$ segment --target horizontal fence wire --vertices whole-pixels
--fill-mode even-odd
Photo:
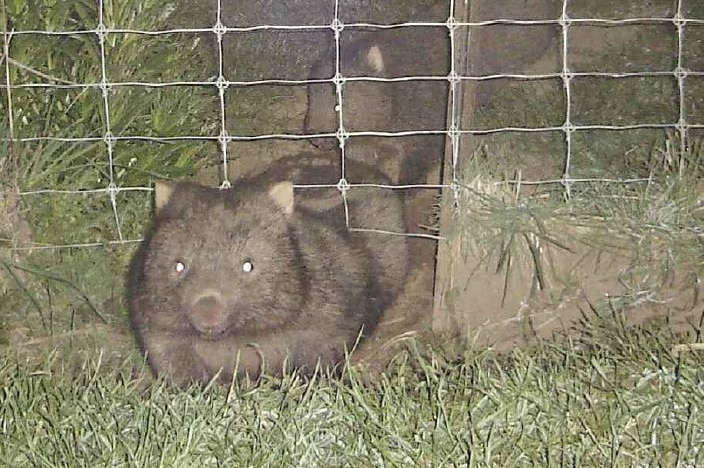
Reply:
[[[325,185],[296,185],[297,188],[314,187],[338,188],[343,192],[359,187],[370,187],[401,190],[419,188],[462,190],[457,174],[459,159],[459,142],[462,135],[487,135],[510,132],[521,133],[557,132],[563,135],[566,143],[565,171],[561,179],[507,181],[523,185],[562,184],[568,195],[573,184],[597,182],[623,184],[649,182],[649,178],[573,178],[570,173],[573,135],[577,132],[592,130],[620,131],[646,129],[671,130],[678,133],[684,145],[691,129],[704,129],[704,124],[690,123],[686,120],[685,80],[689,77],[704,77],[704,70],[688,70],[683,67],[683,49],[685,30],[690,26],[704,26],[704,19],[688,18],[683,15],[682,0],[678,1],[673,17],[643,17],[616,19],[590,18],[571,18],[568,13],[568,0],[563,0],[560,18],[531,20],[497,19],[482,21],[457,21],[454,17],[454,0],[449,2],[448,20],[444,22],[404,22],[389,24],[362,22],[343,23],[339,14],[339,1],[335,1],[335,16],[331,24],[305,25],[273,25],[267,24],[237,27],[225,26],[222,20],[222,3],[218,0],[216,22],[212,27],[151,30],[109,27],[103,17],[103,4],[101,0],[98,7],[99,15],[97,28],[66,31],[32,30],[4,30],[4,66],[7,80],[0,87],[6,94],[10,127],[9,136],[0,140],[16,143],[48,142],[85,143],[104,143],[107,150],[108,181],[103,189],[58,190],[50,188],[20,191],[19,196],[67,194],[108,196],[117,227],[118,239],[101,242],[71,243],[59,245],[22,245],[6,248],[10,250],[25,250],[112,246],[137,243],[142,239],[123,239],[116,198],[120,192],[152,192],[152,187],[119,187],[115,180],[113,157],[116,143],[127,141],[163,143],[185,141],[201,141],[218,143],[220,149],[224,175],[228,173],[228,144],[234,142],[268,140],[306,140],[316,138],[338,138],[341,147],[343,168],[340,183]],[[309,134],[276,133],[252,135],[231,135],[227,132],[225,91],[229,87],[246,87],[266,85],[305,85],[313,83],[333,83],[337,88],[340,122],[344,121],[344,104],[341,90],[345,82],[449,81],[451,113],[446,128],[405,131],[345,131],[341,124],[336,132]],[[451,69],[449,75],[408,76],[387,78],[369,76],[297,80],[275,78],[244,81],[230,80],[224,74],[225,57],[222,42],[226,34],[265,31],[334,31],[336,44],[336,71],[340,72],[340,34],[347,30],[388,30],[408,27],[446,28],[451,38]],[[219,135],[184,135],[170,136],[116,135],[112,133],[110,119],[111,90],[122,87],[165,88],[183,86],[216,87],[219,98]],[[344,180],[345,143],[350,137],[371,136],[395,138],[416,135],[447,135],[452,147],[452,179],[449,183],[408,185],[348,183]],[[217,40],[218,69],[211,79],[204,81],[176,81],[156,82],[134,81],[111,81],[107,72],[105,44],[108,37],[116,35],[159,36],[185,34],[214,34]],[[562,125],[534,127],[510,126],[475,129],[461,127],[454,103],[459,97],[459,85],[464,82],[483,82],[498,79],[526,80],[560,80],[565,94],[566,111]],[[456,32],[461,28],[479,28],[494,25],[535,26],[556,26],[560,28],[562,70],[552,73],[523,74],[517,73],[474,75],[458,73],[455,45],[463,38]],[[572,81],[576,78],[626,79],[637,77],[670,77],[676,79],[679,92],[679,119],[673,122],[614,125],[599,124],[579,125],[572,122]],[[569,31],[572,26],[629,26],[674,25],[677,36],[677,67],[673,70],[661,70],[630,72],[571,71],[569,65]],[[54,89],[99,90],[102,94],[105,125],[103,135],[65,136],[14,135],[12,116],[13,107],[12,92],[23,89],[37,90]],[[99,46],[101,76],[98,82],[80,83],[44,76],[47,82],[31,83],[10,83],[10,67],[25,67],[11,57],[11,46],[13,38],[33,35],[55,37],[97,36]],[[440,238],[432,235],[402,233],[410,236]],[[8,196],[8,191],[0,191],[0,197]],[[229,186],[229,181],[225,178],[222,186]]]

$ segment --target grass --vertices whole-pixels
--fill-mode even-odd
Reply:
[[[599,304],[568,334],[504,354],[485,348],[454,352],[413,342],[378,376],[351,367],[340,380],[319,376],[306,382],[294,375],[262,382],[254,388],[237,385],[180,391],[150,380],[125,328],[122,279],[133,245],[15,251],[13,207],[0,202],[0,466],[588,466],[704,466],[704,354],[700,351],[672,352],[680,344],[701,343],[703,313],[687,334],[675,335],[666,321],[626,327],[629,302]],[[552,266],[535,243],[559,250],[563,240],[553,227],[592,228],[580,241],[634,246],[628,255],[635,290],[654,291],[682,271],[700,278],[703,263],[701,189],[704,164],[701,140],[694,139],[688,152],[679,152],[677,140],[660,132],[576,133],[572,176],[652,177],[651,183],[621,186],[597,184],[576,186],[568,205],[561,190],[546,189],[519,200],[509,186],[494,185],[506,170],[549,164],[556,172],[537,174],[538,178],[560,178],[564,146],[562,135],[498,135],[487,144],[485,154],[463,167],[474,212],[464,212],[455,227],[467,247],[528,263],[541,277],[548,277]],[[29,225],[29,247],[117,240],[117,225],[125,238],[139,237],[152,208],[149,193],[121,192],[115,214],[106,194],[23,195],[19,219]],[[137,87],[113,89],[110,111],[112,133],[156,136],[217,133],[218,111],[213,90],[184,87],[149,90]],[[0,177],[24,190],[105,188],[110,179],[105,143],[37,142],[0,146]],[[107,66],[111,80],[210,79],[215,68],[202,36],[185,34],[145,38],[137,35],[112,35]],[[102,96],[92,90],[13,90],[14,136],[102,136],[105,130]],[[10,56],[29,68],[11,67],[11,82],[92,82],[101,79],[93,35],[66,38],[14,37]],[[217,164],[217,148],[199,143],[152,143],[116,142],[112,178],[120,187],[147,186],[155,177],[196,178],[204,166]],[[604,114],[660,118],[670,110],[671,83],[644,79],[633,86],[625,81],[605,89],[585,80],[574,87],[585,107],[573,109],[578,118],[599,120]],[[270,42],[261,39],[226,43],[227,78],[275,76],[304,77],[311,60],[286,48],[319,41],[311,34],[282,47],[282,36],[273,34]],[[521,125],[560,125],[564,106],[554,82],[544,86],[528,83],[499,93],[498,115],[480,115],[480,125],[497,126],[519,117]],[[3,0],[16,29],[67,30],[96,27],[94,1]],[[169,1],[104,2],[109,26],[153,29],[187,20],[212,26],[186,9],[165,17]],[[270,108],[287,96],[240,89],[227,92],[231,131],[256,132],[262,122],[277,121]],[[242,13],[227,18],[228,25],[308,22],[308,12],[292,3],[277,22],[257,17],[269,9],[242,3]],[[688,118],[697,119],[698,81],[691,81]],[[608,18],[606,1],[574,12]],[[638,44],[628,42],[616,55],[630,57]],[[468,184],[479,175],[491,181],[491,188]],[[279,69],[264,60],[247,63],[246,56],[269,56]],[[613,97],[626,95],[630,106],[621,110]],[[367,2],[351,2],[349,11],[364,11]],[[690,60],[696,60],[691,43],[684,44]],[[386,11],[382,21],[393,21],[395,12]],[[700,13],[689,1],[687,12]],[[0,102],[5,116],[7,95]],[[237,101],[250,93],[247,104]]]
[[[576,184],[571,188],[571,198],[566,203],[564,188],[556,183],[535,187],[502,182],[492,170],[493,165],[479,151],[463,169],[463,189],[459,193],[453,224],[446,232],[451,244],[458,246],[455,267],[455,286],[446,292],[446,300],[458,317],[464,317],[473,333],[487,326],[501,334],[503,324],[528,326],[528,333],[546,333],[563,321],[574,320],[585,307],[607,307],[617,303],[619,308],[628,309],[634,321],[667,315],[681,326],[691,320],[688,316],[700,301],[697,284],[704,273],[704,252],[700,228],[704,222],[701,204],[704,157],[701,140],[692,139],[684,152],[677,137],[672,136],[662,148],[656,148],[640,171],[651,177],[641,182],[620,184],[596,181]],[[499,291],[489,299],[473,297],[476,281],[489,281]]]
[[[687,338],[674,336],[659,326],[624,329],[595,319],[576,339],[560,342],[546,341],[526,350],[500,355],[489,350],[465,352],[461,359],[446,360],[441,353],[413,343],[391,363],[384,373],[373,378],[363,377],[352,367],[340,381],[320,376],[305,382],[293,375],[252,388],[234,386],[177,391],[140,377],[138,363],[106,368],[98,351],[73,371],[62,368],[59,357],[50,355],[44,362],[24,362],[6,358],[0,360],[1,404],[0,463],[6,466],[403,466],[701,466],[704,461],[704,391],[704,354],[696,352],[673,356],[671,346]]]
[[[217,161],[217,146],[200,141],[172,142],[116,141],[110,158],[103,137],[107,129],[105,104],[98,88],[43,88],[4,89],[0,101],[2,135],[17,138],[100,138],[96,141],[68,142],[53,140],[14,142],[0,147],[0,179],[9,191],[63,190],[76,193],[40,193],[21,196],[19,204],[4,203],[4,189],[0,201],[0,342],[12,342],[18,330],[29,328],[33,337],[69,331],[99,317],[118,323],[124,321],[125,309],[122,303],[122,278],[135,245],[130,244],[99,248],[40,249],[57,245],[118,242],[124,239],[139,239],[151,214],[150,192],[119,192],[114,210],[107,193],[77,192],[106,188],[111,181],[118,187],[149,187],[154,178],[191,178],[210,161]],[[108,111],[112,135],[159,137],[190,135],[215,136],[218,118],[215,88],[196,87],[146,88],[117,86],[110,89]],[[110,34],[105,41],[107,79],[113,82],[144,80],[154,82],[195,79],[194,70],[208,69],[208,52],[196,35],[169,35],[149,37],[133,34]],[[11,36],[7,79],[13,84],[42,83],[50,85],[91,84],[101,80],[101,66],[96,35],[52,36],[31,34]],[[47,0],[7,1],[2,2],[2,23],[15,30],[70,31],[96,28],[98,3],[90,1],[58,2]],[[169,0],[103,2],[104,22],[111,27],[152,30],[167,27]],[[7,72],[4,61],[1,74],[4,84]],[[16,247],[38,250],[11,250]]]

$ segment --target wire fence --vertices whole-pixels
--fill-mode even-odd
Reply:
[[[441,22],[407,22],[391,24],[364,22],[343,23],[340,13],[341,3],[336,0],[333,21],[329,24],[307,25],[257,25],[241,27],[224,26],[222,0],[217,1],[216,19],[212,27],[151,30],[111,28],[105,20],[103,0],[99,0],[97,24],[94,29],[63,31],[5,29],[3,36],[3,62],[6,80],[0,87],[4,90],[9,125],[7,143],[26,143],[49,141],[76,143],[103,143],[106,149],[108,174],[104,188],[94,189],[83,187],[67,190],[48,187],[37,190],[19,191],[21,197],[57,194],[103,194],[108,197],[116,228],[117,238],[99,242],[69,243],[53,245],[14,245],[10,250],[43,249],[102,246],[140,242],[123,235],[118,207],[118,194],[129,191],[152,191],[148,186],[120,186],[115,174],[114,157],[117,143],[139,141],[160,143],[176,141],[208,141],[217,143],[220,151],[224,187],[228,187],[228,145],[234,142],[277,139],[294,140],[317,138],[337,138],[341,152],[342,170],[339,182],[329,186],[338,188],[343,195],[358,186],[404,189],[421,187],[462,191],[458,169],[465,155],[462,138],[467,135],[488,135],[514,132],[527,133],[560,132],[565,142],[564,171],[561,178],[512,181],[523,185],[561,183],[568,198],[574,184],[585,182],[630,183],[648,180],[637,178],[586,178],[573,176],[574,136],[580,132],[594,130],[621,131],[647,129],[675,131],[684,149],[688,144],[691,131],[704,129],[704,122],[689,122],[688,87],[692,79],[704,77],[704,70],[691,70],[685,60],[687,39],[690,31],[704,26],[704,18],[690,17],[696,5],[678,0],[672,9],[672,15],[615,19],[572,17],[570,0],[563,0],[558,18],[532,20],[496,19],[475,22],[458,20],[455,16],[456,0],[448,1],[447,21]],[[230,134],[225,94],[228,88],[267,85],[306,85],[311,83],[329,83],[334,84],[338,103],[337,110],[340,125],[336,132],[307,135],[280,133],[253,135]],[[222,40],[229,34],[263,31],[331,31],[335,34],[335,75],[332,79],[310,80],[271,79],[236,81],[227,76],[225,66],[227,59]],[[387,78],[373,77],[345,77],[340,73],[341,37],[347,31],[358,29],[378,30],[420,26],[447,29],[451,44],[449,74]],[[114,90],[127,87],[148,88],[167,88],[185,86],[212,87],[217,93],[219,105],[219,133],[215,135],[179,135],[173,136],[115,135],[111,121],[111,108]],[[344,127],[346,106],[343,92],[346,84],[357,81],[398,82],[415,80],[447,82],[449,86],[449,113],[446,127],[442,129],[415,129],[411,131],[347,131]],[[218,67],[214,80],[196,81],[112,81],[107,64],[106,44],[112,37],[130,35],[157,36],[180,33],[212,34],[216,41]],[[346,145],[349,139],[361,136],[388,137],[439,134],[447,136],[452,178],[444,183],[415,185],[349,184],[345,176]],[[619,72],[575,71],[571,65],[571,29],[580,26],[639,26],[660,25],[673,27],[676,33],[676,67],[672,70],[646,70]],[[561,125],[539,126],[502,126],[487,128],[468,128],[462,117],[459,104],[464,84],[493,81],[498,79],[521,80],[559,80],[564,93],[564,115]],[[677,119],[667,123],[590,124],[574,123],[574,80],[582,78],[613,80],[660,77],[675,79],[677,87]],[[473,31],[497,25],[556,27],[559,31],[561,69],[553,73],[508,73],[472,75],[462,68],[461,45],[469,42]],[[27,89],[40,94],[48,89],[98,90],[102,97],[104,127],[100,135],[62,136],[17,135],[14,126],[14,92]],[[23,67],[22,62],[13,58],[13,40],[23,36],[74,36],[91,35],[97,39],[101,73],[98,82],[75,83],[46,76],[44,82],[22,83],[11,82],[10,67]]]

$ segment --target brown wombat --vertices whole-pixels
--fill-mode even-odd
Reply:
[[[426,80],[390,82],[368,81],[347,81],[342,88],[342,99],[343,124],[346,131],[380,131],[389,132],[431,130],[441,132],[445,129],[448,89],[448,80]],[[355,35],[353,40],[344,40],[349,36],[341,35],[340,73],[346,77],[367,77],[396,78],[406,76],[446,76],[449,71],[449,42],[447,29],[443,27],[405,27]],[[440,134],[396,137],[356,136],[346,141],[346,155],[352,162],[361,161],[375,165],[398,183],[425,183],[425,176],[430,168],[439,166],[444,146],[444,135]],[[305,133],[329,133],[338,130],[337,97],[335,86],[329,83],[311,83],[308,87],[308,108],[304,123]],[[335,73],[335,50],[329,50],[313,65],[310,79],[330,79]],[[336,139],[311,139],[316,147],[328,148],[337,146]]]
[[[448,29],[444,26],[409,26],[366,32],[342,32],[340,50],[340,73],[345,77],[371,77],[386,78],[448,76],[450,69],[450,43]],[[447,108],[449,85],[447,80],[414,80],[391,82],[367,81],[346,81],[342,88],[342,123],[346,131],[444,131],[447,127]],[[470,51],[469,61],[457,59],[466,68],[457,68],[456,72],[461,75],[474,74],[525,73],[528,65],[541,57],[556,38],[559,29],[553,25],[492,25],[474,28],[471,36],[481,45],[480,56]],[[346,155],[351,160],[376,164],[400,184],[424,184],[429,170],[438,169],[444,149],[445,136],[441,134],[392,137],[360,136],[350,138],[346,143]],[[335,86],[330,83],[311,83],[308,87],[308,108],[304,123],[305,132],[311,134],[336,132],[339,124],[336,107],[338,102]],[[502,18],[557,18],[560,14],[554,3],[547,0],[492,0],[483,2],[472,2],[472,8],[477,10],[476,16],[482,20]],[[477,87],[474,106],[484,107],[498,91],[510,84],[510,79],[480,81]],[[335,73],[335,51],[332,47],[324,53],[311,69],[310,79],[331,79]],[[425,22],[445,22],[449,15],[449,2],[444,0],[437,3],[422,15]],[[317,147],[337,147],[337,140],[316,138],[310,141]],[[459,41],[466,36],[466,26],[455,30]]]
[[[232,189],[207,188],[186,183],[171,184],[159,183],[156,187],[156,210],[154,222],[131,266],[129,277],[129,303],[132,327],[153,371],[181,385],[196,382],[206,383],[220,371],[220,380],[231,380],[237,367],[237,376],[257,377],[262,371],[280,375],[285,365],[310,373],[319,362],[324,369],[338,365],[361,334],[368,335],[403,284],[409,266],[406,237],[347,230],[343,200],[337,188],[295,188],[293,184],[336,183],[338,178],[328,158],[304,154],[276,166],[258,176],[237,182]],[[346,192],[350,226],[395,231],[403,230],[403,211],[397,191],[355,187]],[[363,180],[370,169],[360,165],[347,174],[349,180]]]

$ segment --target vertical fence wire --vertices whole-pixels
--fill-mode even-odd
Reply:
[[[114,153],[114,139],[111,129],[110,96],[112,89],[112,84],[108,77],[106,52],[105,45],[109,35],[109,31],[104,22],[104,4],[103,0],[98,0],[98,24],[95,31],[99,43],[101,74],[101,79],[99,88],[102,95],[105,127],[105,132],[103,138],[106,146],[108,161],[108,174],[109,180],[106,190],[113,213],[116,229],[118,236],[118,241],[124,240],[123,238],[117,203],[117,197],[119,190],[115,181],[113,153]]]
[[[342,168],[339,182],[330,186],[339,189],[343,196],[357,185],[403,190],[409,188],[448,188],[455,192],[459,189],[457,168],[461,158],[461,137],[466,134],[485,135],[506,132],[534,133],[559,131],[563,133],[565,141],[564,170],[561,180],[521,181],[521,184],[562,182],[567,199],[571,196],[571,187],[577,183],[593,181],[623,183],[638,182],[642,179],[596,179],[574,178],[571,171],[573,155],[573,134],[585,130],[621,130],[644,129],[674,130],[679,136],[684,151],[690,129],[704,129],[704,123],[687,122],[686,84],[689,77],[704,77],[704,70],[688,70],[683,60],[686,31],[690,25],[704,26],[704,19],[685,17],[682,0],[678,0],[673,17],[653,17],[614,19],[592,18],[574,18],[569,15],[568,0],[563,0],[559,18],[543,20],[524,20],[496,19],[474,22],[459,22],[454,17],[454,0],[449,1],[450,9],[446,23],[412,22],[385,24],[359,22],[342,24],[339,0],[335,0],[335,14],[331,24],[286,26],[266,24],[241,27],[224,26],[222,0],[218,0],[215,24],[209,28],[186,28],[162,30],[136,30],[109,26],[104,22],[105,4],[100,0],[98,6],[98,24],[95,30],[59,31],[25,30],[7,31],[7,21],[4,27],[5,82],[0,85],[7,93],[9,135],[5,138],[9,143],[50,141],[73,142],[87,142],[104,141],[107,153],[108,183],[104,189],[77,187],[73,190],[59,190],[51,187],[19,192],[19,196],[105,193],[109,198],[117,230],[117,238],[104,241],[42,246],[13,246],[10,250],[100,246],[137,242],[141,239],[123,239],[116,196],[125,191],[151,191],[150,187],[123,187],[116,184],[114,169],[115,143],[122,141],[152,141],[161,143],[188,140],[217,142],[220,146],[224,188],[230,185],[228,171],[228,143],[235,141],[251,141],[273,139],[297,140],[315,138],[336,138],[339,143]],[[409,185],[349,184],[345,178],[345,142],[352,136],[397,136],[437,134],[436,130],[426,129],[398,132],[375,131],[349,132],[344,127],[344,85],[353,81],[398,82],[412,80],[444,80],[449,82],[448,102],[451,107],[445,132],[451,149],[452,179],[447,183],[431,185]],[[254,86],[262,84],[304,85],[312,82],[328,82],[335,87],[336,108],[339,124],[337,132],[308,135],[277,133],[249,136],[228,134],[226,116],[226,90],[231,86]],[[303,80],[269,79],[243,81],[231,80],[225,75],[223,40],[227,34],[257,31],[306,31],[332,29],[334,33],[335,75],[329,80]],[[391,78],[371,77],[344,77],[340,70],[341,50],[340,36],[344,29],[365,28],[383,29],[421,26],[432,27],[445,26],[450,36],[451,68],[448,75],[408,76]],[[150,88],[163,88],[173,86],[214,86],[218,93],[220,118],[218,135],[184,135],[170,136],[116,135],[112,133],[110,118],[111,91],[127,86]],[[108,38],[126,34],[155,35],[190,32],[214,34],[217,42],[218,77],[215,81],[189,81],[167,82],[130,81],[110,82],[106,57],[106,42]],[[677,32],[677,67],[670,71],[641,71],[624,73],[574,72],[570,69],[569,38],[570,28],[576,24],[595,25],[630,25],[645,24],[674,24]],[[462,75],[456,68],[458,61],[456,46],[458,28],[481,27],[494,24],[537,25],[557,25],[561,32],[561,70],[556,73],[526,74]],[[679,117],[676,123],[640,123],[625,125],[577,125],[573,123],[572,107],[573,103],[572,80],[577,77],[655,77],[674,76],[679,92]],[[485,129],[463,128],[457,110],[462,83],[466,81],[478,81],[506,78],[534,80],[557,78],[562,81],[566,102],[564,121],[560,126],[526,127],[507,126]],[[23,35],[68,36],[93,33],[98,37],[101,72],[100,82],[71,84],[56,82],[18,83],[11,80],[12,38]],[[17,135],[14,129],[12,91],[18,89],[33,89],[36,93],[59,88],[98,89],[102,94],[105,123],[102,135]]]

